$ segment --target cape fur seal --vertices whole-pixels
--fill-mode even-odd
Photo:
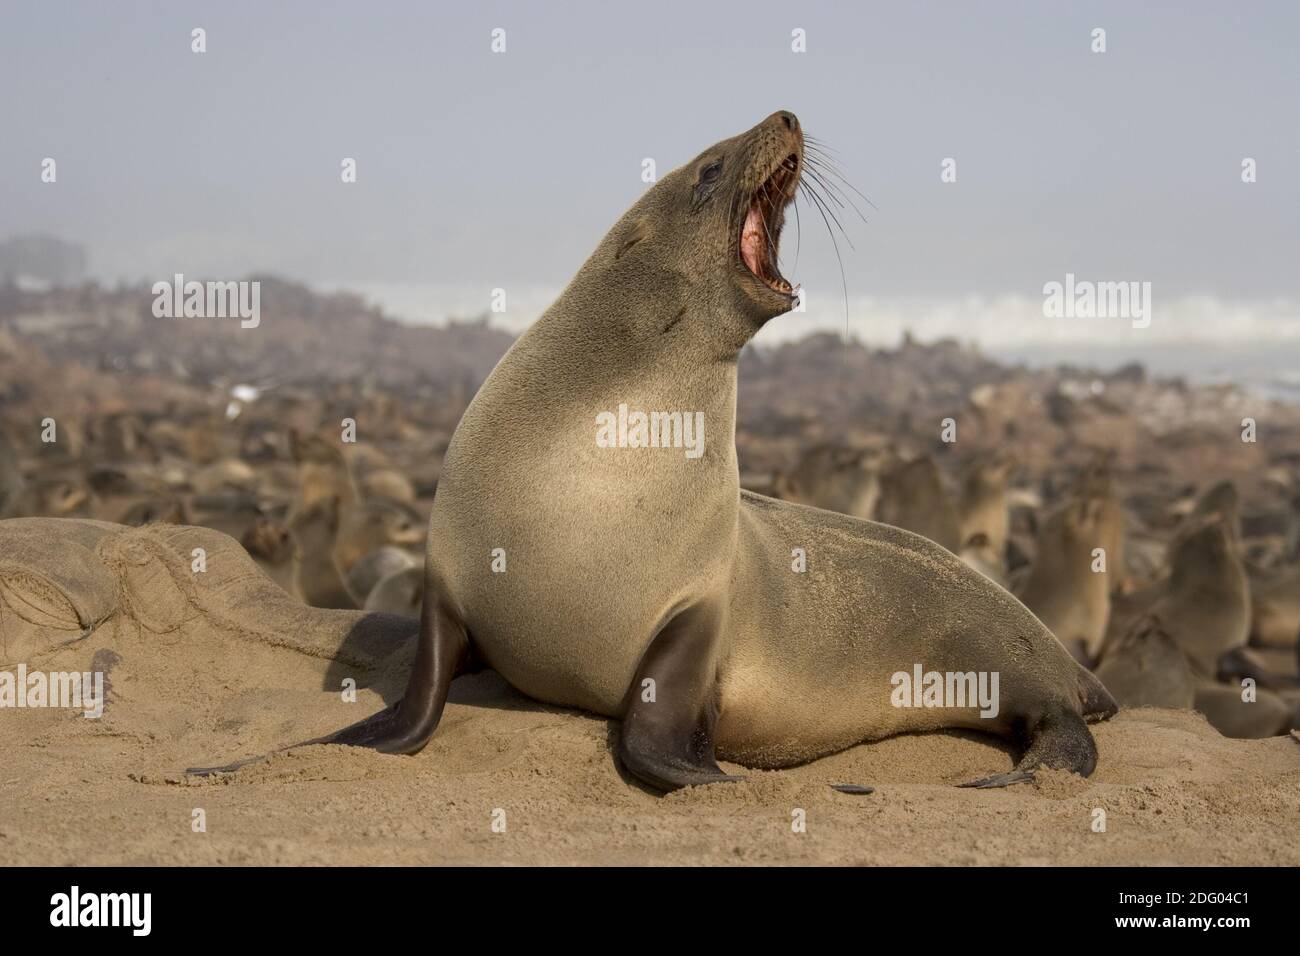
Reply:
[[[348,591],[343,575],[333,555],[339,519],[339,502],[334,497],[317,502],[291,515],[288,521],[288,529],[293,543],[292,580],[294,590],[305,603],[314,607],[341,609],[355,609],[359,604]]]
[[[1197,685],[1194,706],[1222,735],[1233,738],[1256,739],[1284,734],[1295,725],[1293,707],[1282,697],[1267,690],[1259,689],[1255,701],[1243,701],[1241,687],[1228,684],[1215,684],[1207,681]]]
[[[262,570],[286,591],[293,593],[294,555],[294,542],[288,526],[282,522],[258,515],[239,538],[241,544]]]
[[[859,517],[873,518],[880,494],[882,461],[888,452],[846,448],[830,444],[823,444],[809,450],[791,470],[777,474],[773,483],[774,497]]]
[[[417,548],[424,543],[425,531],[421,520],[413,509],[406,505],[380,498],[339,502],[337,528],[332,550],[335,563],[345,575],[368,554],[382,547]]]
[[[1300,629],[1300,565],[1294,565],[1266,578],[1251,580],[1249,585],[1252,603],[1250,640],[1252,645],[1268,647],[1295,647]]]
[[[1192,520],[1213,516],[1221,517],[1234,543],[1239,542],[1241,537],[1240,498],[1234,483],[1226,480],[1219,482],[1206,491],[1196,502],[1191,513]]]
[[[1083,468],[1071,487],[1070,496],[1076,499],[1092,499],[1096,504],[1100,536],[1098,545],[1106,551],[1108,586],[1113,593],[1125,586],[1128,577],[1126,519],[1116,488],[1114,469],[1116,454],[1111,450],[1098,450]]]
[[[958,503],[961,526],[959,555],[965,562],[1003,587],[1007,582],[1005,557],[1010,530],[1010,515],[1007,497],[1007,483],[1016,462],[1009,455],[993,454],[983,456],[972,463],[965,474]]]
[[[378,583],[370,591],[363,604],[363,610],[418,617],[421,608],[425,586],[423,567],[411,567],[391,573]]]
[[[378,584],[391,575],[401,571],[416,568],[419,562],[410,552],[390,545],[384,545],[368,553],[347,571],[344,580],[347,589],[359,606],[363,606],[367,598]]]
[[[970,536],[963,545],[959,553],[960,560],[1001,586],[1006,587],[1008,583],[1001,554],[993,546],[985,533],[979,532]]]
[[[1035,562],[1018,596],[1081,663],[1096,659],[1105,637],[1110,608],[1108,573],[1094,570],[1094,550],[1105,547],[1107,536],[1105,505],[1101,499],[1089,497],[1069,501],[1054,511],[1041,525],[1037,540]]]
[[[1250,610],[1249,586],[1237,550],[1229,517],[1212,514],[1198,520],[1200,524],[1185,531],[1174,544],[1170,575],[1163,592],[1151,606],[1151,612],[1159,618],[1182,649],[1197,675],[1204,678],[1214,678],[1219,672],[1221,659],[1228,653],[1245,647],[1248,641]]]
[[[905,732],[962,726],[1010,737],[1026,745],[1015,770],[975,782],[996,787],[1029,779],[1040,764],[1091,774],[1097,750],[1085,720],[1108,717],[1117,707],[1098,679],[1079,666],[1027,608],[941,547],[904,530],[741,491],[734,438],[738,352],[767,321],[791,309],[796,296],[777,268],[777,240],[805,160],[797,117],[783,110],[662,178],[616,223],[552,307],[518,339],[475,396],[450,441],[430,521],[419,647],[402,702],[315,743],[339,743],[404,754],[422,750],[439,722],[451,680],[476,657],[529,697],[623,719],[616,750],[626,771],[656,790],[728,780],[716,757],[769,768],[796,764],[863,741]],[[914,670],[999,674],[997,714],[982,719],[979,706],[893,706],[894,676]],[[704,424],[700,454],[691,458],[680,447],[602,446],[599,427],[623,405],[643,412],[676,410]],[[791,563],[794,549],[806,551],[806,571]]]
[[[1176,641],[1153,615],[1137,621],[1123,637],[1107,644],[1096,674],[1122,707],[1157,707],[1187,709],[1192,708],[1196,693],[1196,680],[1188,661]]]
[[[955,553],[960,550],[961,540],[960,520],[956,504],[944,486],[937,466],[930,456],[923,456],[900,465],[885,475],[875,517],[879,521],[919,534]]]
[[[965,547],[975,535],[984,535],[984,544],[997,556],[1000,563],[1005,552],[1009,531],[1009,507],[1007,499],[1007,484],[1016,462],[1008,455],[994,454],[979,459],[971,464],[964,477],[958,505],[961,523],[961,541]]]

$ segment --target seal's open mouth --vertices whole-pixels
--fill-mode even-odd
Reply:
[[[793,291],[791,284],[780,274],[777,264],[779,239],[785,208],[792,199],[798,180],[798,156],[792,153],[781,161],[767,179],[751,196],[741,228],[739,245],[741,259],[750,272],[775,292],[790,296]]]

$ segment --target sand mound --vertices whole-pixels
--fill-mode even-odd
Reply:
[[[998,791],[958,790],[954,783],[1011,768],[1015,758],[999,741],[967,733],[908,736],[859,747],[796,769],[749,773],[745,782],[653,796],[621,776],[610,753],[612,722],[537,704],[517,694],[491,671],[459,679],[431,746],[417,757],[391,757],[349,748],[315,747],[276,757],[230,778],[186,779],[181,768],[247,756],[344,726],[401,694],[414,628],[408,619],[302,607],[265,579],[233,540],[212,530],[164,526],[130,529],[90,522],[35,519],[0,523],[0,628],[5,666],[56,671],[107,669],[110,689],[102,718],[51,708],[0,711],[0,864],[601,863],[975,863],[1298,864],[1300,850],[1292,836],[1300,794],[1300,744],[1291,736],[1252,741],[1226,739],[1192,712],[1142,709],[1094,727],[1101,761],[1091,780],[1049,771],[1035,784]],[[828,789],[831,783],[874,784],[875,794],[851,797]],[[206,549],[208,571],[191,572],[194,547]],[[341,699],[347,677],[361,687],[353,704]],[[1106,813],[1106,832],[1092,831],[1097,808]],[[202,810],[207,832],[194,831],[195,810]],[[791,830],[802,809],[807,831]]]

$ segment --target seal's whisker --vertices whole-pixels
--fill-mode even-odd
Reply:
[[[805,158],[812,164],[836,177],[845,185],[871,206],[874,210],[879,211],[878,207],[845,176],[837,160],[814,146],[810,149],[806,149]]]
[[[868,197],[864,194],[855,186],[840,172],[832,167],[828,167],[814,163],[815,168],[820,172],[833,177],[859,197],[870,206],[875,211],[879,212],[879,207]],[[850,198],[841,190],[841,194],[845,195],[846,200]],[[841,188],[837,183],[837,189]]]
[[[828,198],[834,199],[837,205],[844,209],[846,204],[853,205],[851,200],[835,182],[827,178],[825,168],[817,163],[813,158],[809,157],[805,169],[809,179],[816,183],[820,188],[821,193]],[[861,212],[855,206],[855,211]]]
[[[869,222],[866,216],[843,190],[840,185],[824,177],[833,176],[858,195],[874,209],[879,211],[875,204],[855,187],[837,170],[812,157],[808,157],[810,175],[815,170],[823,179],[823,184],[829,189],[833,188],[854,210],[864,222]]]
[[[817,192],[815,185],[807,182],[803,183],[808,187],[808,194],[818,205],[824,217],[830,216],[826,227],[830,230],[830,222],[833,221],[851,249],[856,249],[835,213],[823,196]]]
[[[845,314],[844,342],[847,349],[849,337],[849,324],[847,290],[847,281],[842,259],[834,234],[818,200],[811,189],[806,188],[804,182],[800,181],[799,187],[810,199],[818,209],[828,230],[835,251],[841,274]]]
[[[832,184],[816,176],[812,177],[822,192],[823,197],[833,201],[840,210],[850,210],[865,224],[870,224],[869,220],[860,208]]]
[[[824,152],[828,150],[832,152],[838,152],[838,150],[826,142],[818,138],[805,133],[804,138],[806,145]]]
[[[810,167],[808,171],[809,176],[815,181],[822,190],[824,196],[832,201],[841,209],[852,208],[855,213],[866,222],[865,217],[859,209],[832,183],[828,181],[814,169]]]

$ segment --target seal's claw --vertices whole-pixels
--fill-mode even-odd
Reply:
[[[265,756],[258,756],[230,763],[225,765],[210,767],[196,767],[186,768],[185,773],[188,776],[206,777],[222,773],[233,773],[246,766],[266,760]]]
[[[957,785],[966,788],[978,788],[982,789],[995,788],[1001,788],[1024,782],[1031,782],[1035,779],[1033,771],[1023,770],[1017,770],[993,775],[977,780]]]

